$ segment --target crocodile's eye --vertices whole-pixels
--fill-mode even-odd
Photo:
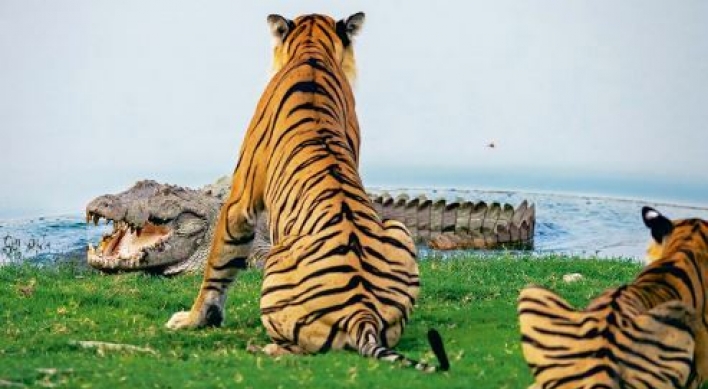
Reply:
[[[192,214],[181,214],[176,221],[176,225],[175,232],[178,235],[187,236],[191,236],[200,233],[206,229],[206,222]]]

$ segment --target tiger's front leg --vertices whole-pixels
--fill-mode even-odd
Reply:
[[[175,313],[165,325],[171,329],[194,328],[209,326],[220,326],[224,319],[224,308],[227,290],[240,269],[246,269],[248,257],[254,237],[254,229],[256,214],[236,203],[227,202],[222,209],[215,231],[210,252],[205,268],[204,278],[198,295],[190,311],[183,311]]]

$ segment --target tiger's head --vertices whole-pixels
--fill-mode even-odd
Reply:
[[[354,82],[356,75],[356,67],[352,42],[354,37],[358,34],[364,23],[365,17],[364,13],[360,12],[352,15],[345,19],[337,21],[328,16],[314,14],[301,16],[293,20],[288,19],[280,15],[274,14],[269,15],[267,19],[274,41],[274,50],[273,69],[274,73],[279,72],[298,52],[298,48],[303,49],[309,46],[315,45],[321,48],[340,66],[350,83]]]
[[[670,220],[659,212],[653,208],[646,206],[642,208],[642,216],[644,223],[650,230],[652,238],[647,249],[647,254],[646,261],[650,262],[670,256],[683,247],[688,244],[693,251],[708,252],[708,239],[705,238],[708,234],[708,222],[697,218],[691,219]]]

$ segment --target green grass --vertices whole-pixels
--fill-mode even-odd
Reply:
[[[428,328],[437,328],[443,335],[452,366],[449,372],[430,375],[361,357],[353,352],[335,352],[312,356],[291,356],[274,359],[245,352],[248,342],[263,345],[268,341],[258,315],[259,271],[244,271],[229,294],[225,324],[222,328],[176,332],[166,330],[163,326],[172,313],[189,307],[198,289],[201,276],[185,276],[168,279],[140,274],[104,275],[67,266],[43,269],[29,266],[0,266],[0,385],[13,383],[30,387],[103,388],[124,387],[167,388],[225,387],[282,388],[382,387],[399,388],[433,387],[443,388],[525,388],[533,381],[521,355],[515,310],[518,290],[530,282],[552,287],[577,306],[582,306],[604,289],[630,281],[640,268],[634,262],[553,257],[538,259],[500,255],[496,258],[455,258],[443,260],[429,258],[421,262],[422,287],[421,298],[397,350],[413,358],[435,361],[424,336]],[[123,343],[154,349],[156,353],[84,350],[71,342],[87,340]],[[584,280],[570,284],[562,282],[561,275],[575,272],[583,274]],[[24,287],[34,282],[33,291]]]

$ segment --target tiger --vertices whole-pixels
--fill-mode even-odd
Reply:
[[[546,288],[532,285],[521,290],[518,301],[518,312],[523,356],[535,378],[534,388],[698,388],[708,374],[708,308],[706,304],[706,285],[704,280],[708,279],[708,222],[695,218],[672,221],[652,207],[642,207],[642,217],[652,236],[648,251],[649,262],[631,283],[604,292],[581,311],[575,309],[565,300]]]
[[[269,355],[324,353],[329,350],[354,349],[364,356],[397,363],[427,372],[448,370],[449,363],[440,334],[432,328],[428,333],[428,340],[439,363],[438,367],[413,360],[393,350],[400,338],[419,294],[420,284],[416,248],[409,232],[401,222],[382,218],[377,214],[358,174],[360,135],[352,87],[356,73],[353,40],[363,26],[365,15],[361,12],[337,21],[328,16],[316,14],[299,16],[293,20],[274,14],[267,17],[274,44],[273,55],[274,73],[259,101],[243,142],[232,180],[232,189],[220,212],[199,292],[190,310],[175,313],[165,325],[172,330],[222,325],[227,291],[239,270],[245,268],[254,237],[254,226],[259,214],[266,212],[272,246],[265,259],[260,301],[261,320],[272,343],[259,350]]]

